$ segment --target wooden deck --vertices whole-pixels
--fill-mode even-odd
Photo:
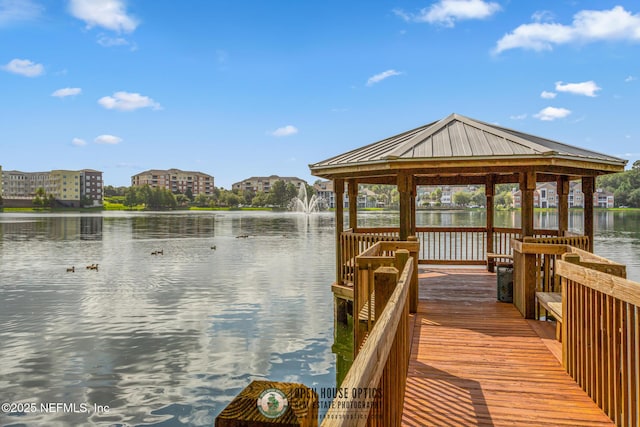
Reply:
[[[557,358],[557,348],[548,335],[540,337],[536,331],[544,333],[544,326],[525,320],[512,304],[496,302],[496,275],[480,269],[420,269],[420,300],[414,328],[403,415],[403,426],[597,426],[614,425],[611,421],[565,372]],[[556,352],[555,357],[549,347]]]

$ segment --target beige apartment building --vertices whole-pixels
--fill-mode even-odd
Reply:
[[[259,192],[269,192],[275,182],[282,181],[286,184],[292,183],[298,190],[302,185],[306,185],[306,181],[296,177],[281,177],[277,175],[272,175],[267,177],[251,177],[236,183],[232,184],[232,189],[235,190]]]
[[[178,169],[158,170],[153,169],[142,172],[131,177],[131,182],[132,186],[141,186],[148,185],[152,188],[164,188],[169,190],[175,194],[186,194],[189,189],[194,196],[199,194],[212,195],[214,191],[214,177],[205,173],[194,171],[183,171]]]
[[[101,206],[103,198],[103,183],[102,172],[89,169],[85,169],[77,171],[71,170],[56,170],[41,172],[25,172],[13,170],[1,170],[0,191],[4,200],[30,200],[34,198],[38,189],[42,188],[47,196],[52,195],[62,206],[79,207],[83,197],[90,199],[93,206]],[[89,185],[85,185],[88,181]]]
[[[557,193],[555,183],[538,183],[534,192],[534,207],[539,208],[557,208],[559,199]],[[582,191],[582,185],[580,181],[571,181],[568,197],[568,205],[570,209],[575,207],[583,208],[585,203],[584,194]],[[594,207],[607,208],[613,208],[615,204],[614,194],[599,187],[594,193],[592,203]],[[513,208],[521,208],[521,190],[513,191]]]

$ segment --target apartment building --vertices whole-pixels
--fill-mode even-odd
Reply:
[[[558,199],[556,183],[551,182],[549,183],[538,183],[534,192],[534,207],[539,208],[558,208]],[[584,195],[580,181],[572,181],[569,188],[568,201],[569,208],[580,207],[584,207]],[[609,208],[614,207],[614,197],[613,193],[601,189],[597,189],[594,193],[592,202],[594,207]],[[521,208],[521,190],[513,192],[513,208]]]
[[[281,177],[277,175],[272,175],[267,177],[251,177],[236,183],[232,184],[232,189],[234,190],[260,192],[269,192],[271,189],[274,183],[281,180],[286,184],[292,183],[298,190],[302,185],[306,185],[306,181],[300,179],[296,177]]]
[[[66,205],[79,205],[81,196],[80,189],[80,171],[62,170],[52,170],[50,173],[50,190],[48,193],[53,194],[56,199]]]
[[[204,173],[196,171],[184,171],[173,168],[166,170],[148,170],[135,175],[131,177],[131,182],[132,186],[141,186],[148,185],[152,188],[164,188],[169,190],[175,194],[186,194],[189,190],[194,196],[199,194],[212,195],[214,191],[214,177]]]
[[[47,196],[52,195],[61,205],[71,207],[80,207],[82,199],[86,197],[90,199],[93,206],[102,206],[102,189],[103,185],[102,172],[88,169],[78,171],[68,170],[56,170],[41,172],[25,172],[13,170],[1,171],[2,181],[0,188],[3,199],[10,200],[32,200],[36,195],[38,189],[42,188]],[[84,187],[83,182],[87,182],[87,178],[90,185]]]
[[[102,172],[90,169],[85,169],[81,171],[80,180],[80,191],[83,198],[84,196],[88,202],[90,199],[92,206],[98,206],[102,205],[104,186],[102,176]]]
[[[335,200],[334,185],[333,181],[321,181],[314,184],[314,189],[318,198],[322,198],[326,203],[327,208],[335,208],[336,206]],[[344,202],[344,194],[343,196],[343,204]]]

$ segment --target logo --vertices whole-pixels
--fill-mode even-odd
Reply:
[[[257,399],[257,407],[261,414],[268,418],[278,418],[285,412],[288,406],[288,402],[285,394],[281,390],[274,388],[270,388],[263,391]]]

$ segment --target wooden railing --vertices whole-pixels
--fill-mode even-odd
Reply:
[[[580,250],[583,255],[589,253],[582,251],[590,244],[587,236],[567,236],[565,237],[526,237],[522,239],[513,239],[511,243],[513,249],[514,261],[513,303],[525,318],[533,319],[540,317],[540,312],[535,300],[535,292],[560,292],[559,286],[554,277],[556,259],[564,253]],[[604,262],[604,258],[597,257],[590,253],[589,256],[597,258]]]
[[[354,354],[357,354],[363,342],[372,329],[376,318],[377,309],[374,281],[375,271],[381,267],[394,267],[400,270],[403,266],[399,264],[396,253],[401,250],[407,251],[413,260],[414,273],[411,277],[409,296],[410,304],[410,312],[415,313],[417,309],[418,295],[418,283],[417,260],[419,248],[419,243],[415,241],[408,242],[402,241],[383,242],[375,244],[356,257],[356,275],[354,285],[353,309],[354,321]]]
[[[635,427],[640,425],[640,283],[635,282],[563,260],[557,260],[556,273],[562,283],[562,301],[563,321],[562,325],[563,363],[567,371],[604,412],[619,426]]]
[[[340,237],[340,247],[341,247],[339,264],[341,284],[353,284],[355,280],[355,257],[364,252],[376,243],[380,241],[398,240],[398,229],[388,228],[372,228],[365,231],[367,232],[356,232],[349,230],[342,233]]]
[[[394,267],[380,267],[374,272],[373,281],[376,296],[375,309],[377,316],[374,324],[339,389],[342,390],[342,395],[335,398],[321,425],[325,427],[364,426],[399,426],[401,422],[410,350],[409,327],[409,297],[411,284],[414,273],[414,261],[407,250],[396,250],[394,262],[401,266],[401,273]]]
[[[487,252],[512,255],[511,240],[521,237],[521,230],[517,228],[494,228],[492,249],[487,247],[487,236],[486,229],[482,227],[418,227],[415,232],[420,244],[420,252],[418,258],[420,264],[430,264],[483,265],[487,263]],[[350,230],[344,231],[340,237],[341,250],[340,261],[340,278],[342,284],[354,283],[354,258],[375,244],[380,241],[397,241],[399,234],[398,228],[388,227],[377,228],[361,228],[356,231]],[[558,230],[535,230],[536,237],[554,237],[558,235]]]
[[[486,230],[482,227],[419,227],[416,230],[421,249],[419,258],[421,263],[434,264],[486,264]]]

